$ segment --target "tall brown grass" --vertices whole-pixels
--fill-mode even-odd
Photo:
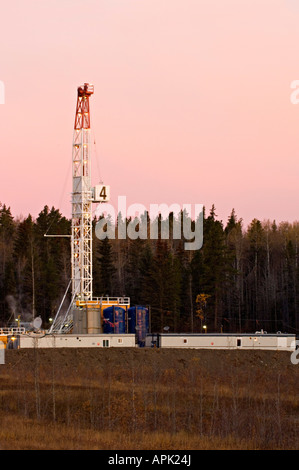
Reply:
[[[223,351],[93,350],[35,350],[6,351],[6,364],[0,367],[0,410],[1,414],[0,449],[108,449],[112,450],[139,449],[149,450],[232,449],[290,449],[298,447],[299,375],[297,367],[292,365],[288,353],[228,351]]]

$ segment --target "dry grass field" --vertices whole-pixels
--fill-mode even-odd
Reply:
[[[292,365],[288,352],[180,350],[132,349],[38,349],[34,350],[6,350],[5,355],[5,365],[0,365],[0,450],[73,450],[77,449],[142,450],[258,449],[297,449],[299,433],[299,366]]]

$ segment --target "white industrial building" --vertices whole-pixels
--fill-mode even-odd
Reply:
[[[167,333],[163,334],[156,333],[146,335],[145,347],[152,348],[193,349],[222,349],[257,350],[294,351],[296,348],[296,336],[292,334],[256,332],[251,334],[228,334],[216,333],[192,334],[188,333],[184,334]],[[135,334],[70,334],[58,334],[36,333],[31,332],[26,334],[12,334],[7,337],[7,349],[42,348],[134,348],[138,347]]]
[[[127,347],[136,347],[136,343],[135,334],[83,334],[79,335],[73,334],[68,334],[60,335],[62,334],[41,335],[28,334],[24,335],[19,335],[18,340],[18,348],[22,349],[27,348],[92,348]]]
[[[269,350],[292,351],[296,349],[296,336],[291,334],[284,334],[280,333],[272,334],[268,334],[264,332],[257,332],[250,334],[224,334],[220,333],[188,334],[176,334],[172,333],[158,334],[148,334],[146,340],[146,347],[171,348],[185,349],[189,348],[202,349],[256,349]]]

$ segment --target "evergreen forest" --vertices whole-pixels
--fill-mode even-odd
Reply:
[[[93,287],[94,297],[107,296],[129,296],[133,305],[149,305],[151,313],[151,331],[190,332],[253,332],[257,331],[298,333],[299,289],[298,245],[299,231],[299,222],[282,222],[278,224],[274,221],[253,219],[246,228],[233,209],[225,222],[217,219],[216,210],[214,206],[209,210],[204,209],[203,226],[203,246],[199,250],[185,251],[183,241],[170,236],[168,240],[160,239],[109,239],[99,240],[93,232]],[[49,327],[49,319],[55,316],[70,279],[71,271],[71,251],[70,238],[58,237],[44,237],[46,233],[60,235],[71,234],[71,221],[64,217],[57,208],[45,206],[35,220],[31,215],[15,219],[8,205],[0,204],[0,326],[6,326],[18,317],[23,321],[31,321],[34,316],[41,316],[45,328]]]

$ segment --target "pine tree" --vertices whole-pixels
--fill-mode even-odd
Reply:
[[[180,298],[181,276],[178,261],[169,249],[168,242],[163,240],[158,239],[155,245],[155,252],[153,256],[147,278],[148,278],[147,290],[150,301],[152,316],[152,326],[155,331],[162,331],[167,326],[174,330],[177,325],[180,309]]]
[[[36,290],[38,255],[36,240],[34,223],[30,214],[26,219],[19,224],[17,230],[14,246],[14,257],[17,268],[16,272],[18,289],[17,296],[20,309],[22,314],[28,314],[31,316],[30,320],[36,316]],[[24,318],[24,320],[28,320],[28,318]]]
[[[211,296],[209,304],[207,308],[207,321],[215,331],[218,331],[220,326],[219,322],[223,313],[223,293],[225,292],[227,281],[227,274],[229,266],[225,241],[223,226],[221,221],[216,220],[215,208],[213,204],[209,216],[204,221],[204,239],[201,257],[201,271],[199,274],[199,285],[197,285],[197,294],[202,292]]]
[[[96,260],[98,267],[95,271],[96,276],[93,283],[95,292],[97,296],[112,296],[115,294],[114,289],[113,280],[116,269],[115,271],[112,249],[110,240],[106,238],[102,240],[98,240],[96,251]]]
[[[228,271],[227,286],[225,298],[225,311],[224,322],[233,331],[237,330],[242,331],[243,303],[243,284],[244,280],[243,269],[244,245],[243,240],[242,219],[238,220],[234,209],[233,208],[224,231],[225,235],[227,251],[227,257],[230,268]]]
[[[3,324],[12,313],[7,302],[7,297],[13,295],[15,290],[15,282],[13,272],[12,260],[13,240],[15,229],[15,223],[9,207],[0,203],[0,320]]]
[[[263,297],[263,292],[265,284],[265,269],[266,271],[265,263],[266,259],[265,240],[265,232],[260,221],[256,219],[253,219],[247,231],[247,241],[248,245],[247,252],[247,270],[246,277],[247,287],[246,291],[247,295],[247,306],[248,310],[247,312],[248,328],[257,328],[261,325],[259,319],[263,319],[266,313],[263,303],[264,295]]]
[[[36,308],[38,312],[47,323],[49,317],[53,317],[56,313],[71,276],[70,269],[70,238],[49,238],[44,236],[45,234],[58,235],[63,234],[70,235],[70,222],[58,212],[60,211],[52,207],[50,211],[47,205],[38,215],[35,225],[35,232],[39,258],[38,269],[38,274],[36,286]],[[69,277],[67,278],[67,271],[69,271]]]
[[[142,272],[144,259],[143,258],[143,254],[146,241],[139,239],[133,240],[128,240],[127,245],[127,254],[125,266],[124,270],[125,274],[125,292],[130,296],[132,304],[143,304],[142,293],[142,282],[143,276]]]
[[[193,251],[185,251],[183,247],[183,240],[181,240],[176,250],[175,255],[177,262],[177,268],[180,274],[180,284],[179,295],[180,315],[178,319],[178,329],[181,331],[194,331],[194,326],[193,307],[194,303],[193,294],[193,287],[192,264],[194,257]],[[196,253],[201,251],[198,249]]]

